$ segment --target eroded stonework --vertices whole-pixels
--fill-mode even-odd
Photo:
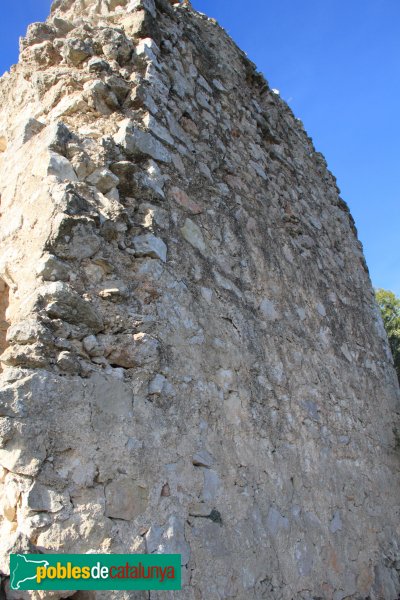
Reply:
[[[399,390],[387,342],[353,221],[322,156],[316,152],[301,123],[215,21],[195,12],[187,3],[173,5],[165,0],[55,0],[48,22],[32,24],[21,44],[20,63],[0,80],[1,303],[0,487],[2,595],[7,599],[44,598],[147,599],[396,600],[400,593],[399,466]],[[182,592],[31,593],[10,591],[8,554],[13,551],[52,552],[181,553],[184,585]]]

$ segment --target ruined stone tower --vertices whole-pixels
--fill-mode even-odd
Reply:
[[[10,552],[182,553],[183,592],[105,592],[73,597],[103,599],[266,600],[397,600],[400,590],[398,385],[354,223],[321,154],[316,152],[302,125],[215,21],[183,5],[161,0],[55,0],[48,22],[33,24],[22,41],[20,63],[0,80],[0,190],[1,196],[0,303],[1,388],[0,403],[0,482],[2,595],[8,599],[72,597],[72,593],[12,593],[8,581]]]

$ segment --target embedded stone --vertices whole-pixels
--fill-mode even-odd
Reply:
[[[97,187],[98,190],[104,194],[108,193],[113,188],[119,184],[119,178],[113,173],[109,170],[105,168],[101,168],[96,170],[87,178],[87,182]]]
[[[159,546],[158,547],[158,553],[165,554],[176,553],[181,555],[181,562],[182,566],[187,565],[190,558],[190,547],[185,537],[185,525],[184,520],[173,514],[168,520],[166,529],[161,537]]]
[[[139,333],[137,334],[121,334],[115,337],[111,351],[107,354],[107,358],[110,364],[128,369],[152,364],[158,362],[160,346],[158,340],[145,333]]]
[[[128,63],[131,59],[133,48],[132,41],[125,35],[124,31],[119,28],[109,27],[103,27],[98,34],[97,41],[101,44],[103,53],[107,61],[111,62],[114,61],[121,65]]]
[[[92,304],[79,296],[71,287],[64,283],[57,282],[42,288],[39,296],[46,304],[45,309],[49,317],[53,319],[62,319],[73,324],[83,324],[95,331],[100,331],[103,327],[103,320]]]
[[[272,507],[269,510],[267,519],[266,524],[268,531],[274,536],[278,534],[281,530],[285,530],[289,528],[289,520],[285,517],[281,515],[279,511],[276,508]]]
[[[152,234],[144,234],[144,235],[133,237],[133,243],[136,257],[143,257],[148,256],[153,258],[157,258],[166,263],[167,257],[167,246],[163,241]]]
[[[29,118],[22,122],[19,126],[13,142],[16,146],[22,145],[29,141],[33,137],[39,133],[45,128],[45,124],[38,120],[33,118]]]
[[[56,119],[65,116],[69,116],[82,111],[88,110],[88,106],[83,98],[81,93],[73,94],[73,95],[62,98],[61,100],[51,112],[51,118]]]
[[[203,490],[201,498],[203,502],[213,502],[216,498],[220,489],[221,483],[220,478],[217,472],[208,468],[206,468],[203,473],[204,479],[204,483]]]
[[[335,512],[332,519],[330,523],[329,530],[330,528],[331,533],[337,533],[337,532],[342,530],[342,522],[341,518],[340,513],[339,511],[335,511]]]
[[[224,86],[218,79],[214,79],[212,82],[214,86],[217,90],[221,92],[225,92],[227,91]]]
[[[146,128],[150,132],[161,141],[173,146],[174,145],[174,141],[167,129],[157,121],[155,117],[149,113],[144,117],[143,122]]]
[[[63,156],[51,151],[41,159],[38,160],[34,173],[43,176],[53,176],[62,181],[77,181],[77,176],[69,160]]]
[[[26,498],[26,503],[30,510],[40,512],[48,512],[55,513],[60,511],[64,506],[66,502],[66,498],[54,491],[36,482],[35,482],[29,491]]]
[[[119,101],[116,95],[104,81],[100,80],[86,83],[84,89],[87,102],[89,106],[101,114],[105,115],[109,115],[120,107]]]
[[[165,178],[162,173],[156,162],[152,160],[149,160],[147,166],[145,173],[140,173],[136,178],[139,184],[152,191],[157,196],[163,199],[165,197],[163,189],[165,182]]]
[[[265,298],[261,301],[260,306],[260,310],[265,318],[270,321],[274,321],[278,319],[279,318],[279,314],[277,311],[273,302],[267,298]]]
[[[146,510],[148,502],[148,492],[146,487],[135,482],[124,476],[119,476],[111,482],[105,488],[106,512],[106,516],[113,519],[119,519],[127,521],[131,521],[140,515]]]
[[[40,338],[44,338],[48,337],[48,333],[44,325],[33,319],[30,319],[13,324],[7,331],[6,338],[8,342],[18,344],[32,344]]]
[[[71,39],[66,40],[63,50],[63,54],[65,59],[70,63],[75,66],[77,66],[90,56],[93,52],[91,46],[89,42],[78,39],[71,38]]]
[[[56,361],[57,366],[64,372],[69,373],[76,373],[80,371],[80,364],[74,354],[68,351],[63,351],[58,354]]]
[[[194,223],[191,219],[186,219],[184,225],[181,229],[181,232],[185,240],[190,243],[193,247],[197,248],[200,252],[204,253],[206,251],[206,247],[203,236],[201,230],[198,225]]]
[[[208,468],[212,468],[211,467],[213,463],[213,459],[210,453],[205,450],[201,450],[193,455],[192,460],[192,462],[194,466],[199,466]]]
[[[157,374],[155,378],[150,382],[149,387],[149,394],[152,395],[159,395],[162,393],[164,386],[166,382],[166,378],[162,375],[161,374]]]
[[[141,39],[136,47],[136,52],[137,56],[143,56],[152,61],[157,60],[156,57],[159,54],[160,50],[154,40],[150,38]]]
[[[52,23],[58,32],[64,35],[68,34],[68,33],[74,29],[74,24],[70,21],[67,20],[60,17],[55,16],[52,20]]]
[[[89,71],[95,73],[100,72],[98,73],[105,72],[111,72],[111,67],[109,63],[103,59],[99,57],[95,56],[90,59],[87,64]]]
[[[46,23],[37,22],[29,25],[27,31],[26,37],[20,39],[20,49],[21,51],[27,47],[35,45],[47,40],[53,40],[55,36],[55,32],[54,28],[50,25]]]
[[[202,213],[204,209],[201,205],[189,198],[189,196],[182,190],[175,186],[171,188],[169,194],[170,198],[174,200],[176,203],[189,212],[193,214],[198,214]]]
[[[96,336],[92,335],[85,337],[82,342],[83,342],[83,346],[86,351],[90,354],[92,351],[98,347],[98,342]]]
[[[171,162],[171,155],[164,145],[151,134],[136,127],[129,121],[127,121],[121,126],[119,131],[114,137],[115,142],[121,146],[126,151],[127,155],[132,157],[149,156],[157,161],[168,163]]]
[[[51,153],[49,165],[48,170],[48,175],[53,175],[62,180],[77,180],[77,177],[70,163],[66,158],[55,153]]]

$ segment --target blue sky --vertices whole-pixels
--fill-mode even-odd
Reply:
[[[273,0],[191,0],[195,8],[217,19],[264,74],[272,87],[279,89],[283,98],[289,103],[296,116],[302,120],[317,149],[324,154],[354,217],[364,249],[374,286],[390,289],[400,296],[400,120],[399,115],[400,81],[400,0]],[[24,33],[29,22],[43,20],[49,12],[50,0],[19,0],[13,3],[3,2],[0,29],[0,73],[17,60],[18,37]]]

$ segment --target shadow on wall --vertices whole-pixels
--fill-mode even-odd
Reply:
[[[9,303],[9,288],[5,282],[0,279],[0,355],[3,353],[7,346],[6,336],[9,325],[6,314]],[[0,362],[0,374],[2,371],[2,367]]]

